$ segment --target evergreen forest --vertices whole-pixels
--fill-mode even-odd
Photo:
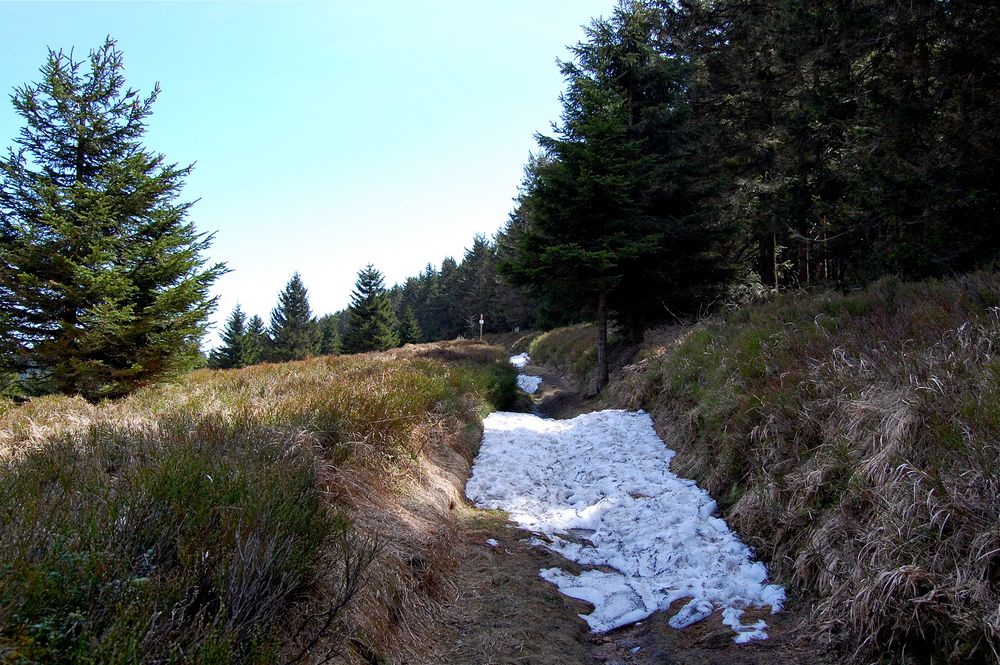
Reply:
[[[920,279],[995,267],[1000,249],[1000,115],[1000,65],[997,46],[1000,14],[990,2],[877,2],[870,0],[827,2],[714,0],[710,2],[626,1],[587,28],[587,39],[572,47],[573,59],[559,63],[565,80],[562,115],[549,134],[540,133],[507,224],[492,238],[477,236],[459,262],[450,256],[388,290],[400,340],[425,341],[475,335],[481,313],[487,333],[596,320],[637,341],[650,326],[703,314],[724,305],[815,286],[852,289],[889,275]],[[348,313],[331,314],[338,336],[349,334]]]
[[[487,333],[588,321],[598,322],[598,365],[607,367],[607,329],[636,341],[652,326],[704,314],[726,304],[819,285],[849,290],[888,275],[922,279],[995,266],[1000,248],[998,185],[1000,65],[996,49],[1000,12],[985,1],[843,2],[622,0],[606,18],[595,19],[560,67],[564,80],[561,117],[538,140],[506,224],[493,237],[475,236],[462,258],[447,257],[391,287],[371,264],[360,271],[349,309],[314,317],[301,276],[293,274],[266,323],[237,307],[223,325],[221,346],[199,360],[197,348],[215,303],[208,290],[226,266],[204,263],[211,237],[197,233],[179,196],[190,167],[169,163],[140,143],[159,89],[145,97],[125,86],[121,53],[110,39],[87,59],[52,51],[39,83],[20,86],[11,98],[25,125],[0,167],[0,302],[0,349],[6,376],[24,391],[81,393],[93,399],[124,394],[149,381],[205,362],[220,368],[476,335],[481,316]],[[78,107],[82,125],[62,110]]]

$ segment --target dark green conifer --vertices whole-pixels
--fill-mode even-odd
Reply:
[[[255,315],[247,322],[243,345],[243,365],[254,365],[263,362],[266,358],[266,354],[270,345],[270,341],[263,321],[260,316]]]
[[[381,273],[369,263],[358,275],[348,312],[348,333],[344,341],[344,351],[351,353],[385,350],[399,346],[399,341],[395,333],[396,323]]]
[[[221,263],[208,266],[202,256],[212,237],[201,233],[186,218],[191,204],[176,201],[191,167],[167,163],[164,156],[146,149],[141,143],[159,88],[144,98],[125,86],[122,55],[111,38],[82,61],[60,51],[50,51],[39,83],[20,86],[10,98],[24,123],[14,149],[0,161],[0,361],[9,369],[44,380],[48,388],[93,399],[121,395],[153,380],[191,368],[200,358],[199,343],[217,300],[208,295],[212,284],[226,269]]]
[[[320,337],[317,323],[312,316],[308,300],[308,293],[298,272],[295,272],[279,296],[278,306],[271,312],[270,329],[271,346],[270,353],[271,359],[278,362],[301,359],[316,355],[319,351]]]
[[[208,363],[210,367],[217,369],[239,368],[245,365],[246,352],[245,348],[246,336],[246,317],[238,303],[227,320],[221,336],[221,346],[210,353]]]
[[[321,331],[320,354],[325,355],[339,354],[342,350],[342,342],[339,334],[337,316],[329,314],[320,318],[318,324]]]
[[[398,337],[400,345],[411,343],[413,344],[420,343],[423,337],[419,322],[417,320],[412,307],[407,307],[400,321],[398,329]]]
[[[692,183],[686,165],[693,160],[687,136],[678,128],[688,112],[679,93],[687,88],[683,59],[656,53],[651,41],[656,31],[655,10],[644,2],[622,2],[609,20],[595,20],[587,31],[588,40],[573,47],[574,61],[561,63],[568,87],[562,97],[563,115],[555,136],[538,136],[543,152],[528,166],[525,184],[507,236],[511,250],[499,270],[515,284],[527,286],[541,302],[578,316],[589,308],[597,322],[597,390],[601,390],[609,381],[607,334],[609,320],[634,339],[640,339],[645,325],[675,309],[685,312],[696,308],[727,276],[724,257],[716,250],[721,236],[700,210],[701,186]]]

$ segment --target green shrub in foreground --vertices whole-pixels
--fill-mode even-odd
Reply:
[[[0,583],[0,646],[9,662],[130,662],[156,660],[228,662],[237,655],[241,660],[267,662],[269,648],[263,634],[311,580],[320,546],[333,532],[346,527],[321,503],[309,454],[286,441],[246,443],[261,432],[232,431],[211,441],[198,437],[195,423],[175,422],[170,430],[153,435],[100,423],[85,432],[85,445],[65,439],[35,449],[0,468],[4,481],[0,494],[0,560],[5,561]]]

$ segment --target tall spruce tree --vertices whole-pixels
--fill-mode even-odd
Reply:
[[[588,40],[573,47],[574,61],[561,64],[568,85],[562,97],[563,115],[555,136],[538,136],[542,152],[528,165],[526,181],[506,235],[505,260],[501,262],[500,272],[513,283],[527,286],[542,303],[565,311],[562,316],[574,318],[589,308],[597,322],[598,391],[608,383],[607,333],[609,320],[635,340],[650,322],[669,317],[672,309],[693,309],[727,277],[724,258],[716,248],[722,234],[700,210],[701,188],[687,165],[695,161],[683,123],[688,112],[683,93],[687,88],[685,59],[657,52],[654,43],[658,14],[646,1],[622,2],[609,20],[595,20],[587,31]]]
[[[121,395],[158,378],[188,369],[201,358],[198,345],[217,300],[209,296],[210,285],[226,270],[223,264],[208,265],[202,256],[212,237],[198,232],[187,217],[191,204],[177,201],[183,182],[192,169],[165,162],[165,157],[143,147],[142,140],[159,88],[145,97],[125,86],[122,55],[111,38],[84,59],[50,49],[39,83],[18,86],[11,98],[25,124],[6,158],[0,158],[0,355],[5,367],[44,380],[48,388],[96,399]]]
[[[308,300],[308,293],[298,272],[295,272],[279,296],[277,307],[271,312],[270,327],[271,346],[270,351],[270,358],[278,362],[303,359],[317,354],[320,349],[320,332],[316,321],[312,316]]]
[[[242,367],[246,364],[246,317],[238,303],[228,318],[221,336],[221,346],[210,353],[208,363],[210,367],[217,369],[226,369]]]
[[[365,268],[359,271],[348,312],[348,332],[343,345],[346,352],[352,353],[385,350],[399,346],[399,341],[395,333],[396,323],[382,274],[369,263]]]
[[[607,347],[610,294],[623,282],[633,265],[649,253],[661,253],[661,235],[643,224],[641,202],[648,186],[652,163],[644,149],[642,138],[630,131],[632,98],[609,80],[613,74],[608,57],[591,59],[591,46],[602,34],[603,23],[596,21],[588,33],[592,42],[576,46],[577,61],[560,63],[568,84],[563,96],[563,124],[556,128],[557,137],[537,136],[544,153],[531,163],[519,203],[519,215],[527,222],[513,233],[517,252],[501,267],[502,273],[514,283],[529,286],[541,299],[562,299],[564,307],[580,308],[588,300],[597,320],[598,391],[609,382]]]

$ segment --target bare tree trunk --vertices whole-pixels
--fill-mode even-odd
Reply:
[[[607,344],[607,314],[606,293],[603,287],[598,294],[598,315],[597,364],[597,377],[596,388],[597,392],[601,392],[609,383],[608,353]]]

